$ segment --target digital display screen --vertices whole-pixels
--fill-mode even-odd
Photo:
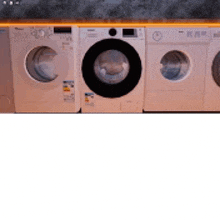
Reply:
[[[133,36],[134,34],[134,29],[123,29],[123,36]]]
[[[57,34],[61,34],[64,33],[62,34],[68,33],[72,33],[72,31],[71,27],[54,27],[54,33]]]

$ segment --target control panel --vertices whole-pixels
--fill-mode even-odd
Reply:
[[[100,39],[109,38],[120,38],[139,39],[144,39],[145,33],[144,28],[80,28],[80,38],[83,39],[93,38],[97,40],[97,39],[102,38]]]
[[[179,43],[198,42],[209,42],[210,40],[210,31],[206,28],[147,28],[146,30],[148,43]]]
[[[210,28],[211,34],[212,36],[212,40],[218,40],[219,42],[220,36],[220,28]]]
[[[72,37],[71,32],[72,34],[72,28],[70,27],[38,27],[32,26],[34,27],[30,27],[30,31],[32,36],[34,36],[35,39],[50,39],[68,41],[72,41]]]
[[[51,36],[53,33],[53,28],[51,27],[45,27],[47,28],[43,27],[31,27],[30,29],[31,35],[35,37],[37,39]]]

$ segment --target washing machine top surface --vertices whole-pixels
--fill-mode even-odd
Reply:
[[[209,28],[147,28],[146,31],[146,35],[147,43],[159,44],[160,43],[173,43],[171,44],[180,43],[206,43],[210,42],[211,36]]]

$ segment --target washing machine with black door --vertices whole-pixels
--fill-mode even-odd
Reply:
[[[145,35],[144,28],[91,28],[80,28],[80,57],[79,68],[81,68],[81,102],[82,112],[143,112],[144,88],[145,53]]]

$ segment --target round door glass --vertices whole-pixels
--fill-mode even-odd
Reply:
[[[121,52],[117,50],[108,50],[104,52],[103,52],[99,55],[95,61],[94,66],[94,70],[96,77],[102,81],[103,82],[109,84],[116,84],[122,82],[127,76],[129,72],[130,67],[129,62],[126,56]]]
[[[220,51],[215,57],[213,62],[212,69],[212,75],[214,79],[214,80],[219,87],[220,85]]]
[[[160,71],[161,71],[162,74],[166,79],[174,81],[179,80],[183,78],[188,74],[190,66],[190,63],[188,57],[183,53],[179,51],[171,51],[166,54],[163,57],[160,62],[163,66]]]
[[[27,69],[29,73],[34,79],[39,81],[42,82],[50,82],[56,79],[58,75],[56,74],[55,61],[56,63],[55,58],[57,57],[57,53],[52,49],[48,47],[38,47],[31,51],[28,56],[26,62]]]

